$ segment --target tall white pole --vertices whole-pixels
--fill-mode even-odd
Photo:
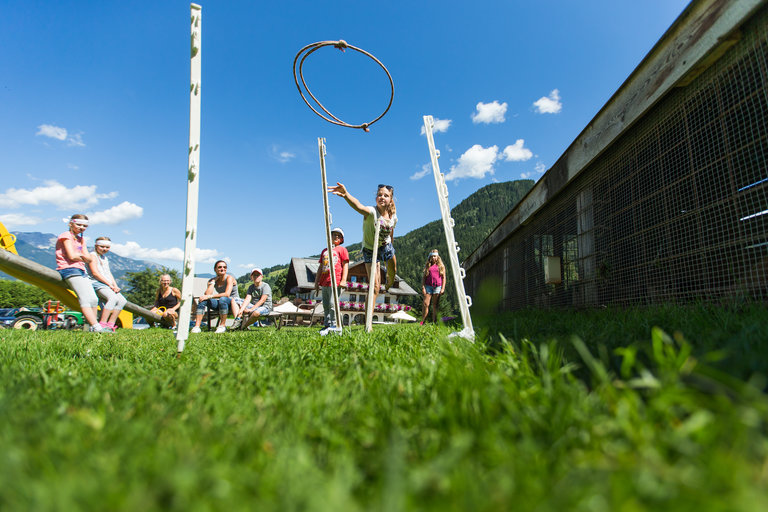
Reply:
[[[369,282],[368,293],[366,303],[366,325],[365,323],[366,332],[372,332],[372,320],[375,303],[375,299],[374,290],[376,287],[375,279],[380,272],[378,272],[377,259],[377,254],[379,245],[380,227],[378,209],[377,203],[374,206],[374,219],[375,229],[373,246],[372,251],[372,262],[369,277]]]
[[[474,342],[474,332],[469,309],[472,303],[470,297],[466,295],[463,280],[466,274],[464,269],[460,266],[458,258],[459,247],[455,240],[453,228],[455,223],[450,214],[450,208],[448,200],[448,191],[444,175],[440,172],[438,163],[439,151],[436,150],[433,135],[434,122],[432,116],[428,115],[423,117],[437,192],[442,218],[444,230],[453,277],[463,323],[465,328],[457,333],[453,333],[452,336],[460,336]]]
[[[331,216],[329,210],[329,206],[327,184],[325,158],[326,153],[325,138],[318,138],[319,155],[321,166],[321,176],[323,195],[325,226],[329,267],[332,289],[332,299],[335,316],[336,328],[342,328],[342,321],[338,291],[338,285],[335,274],[335,252],[333,248],[331,229]],[[317,273],[316,280],[320,278],[320,272]]]
[[[187,182],[188,180],[185,243],[182,288],[182,298],[177,331],[177,356],[182,353],[189,334],[189,328],[193,298],[195,267],[194,255],[196,247],[198,208],[200,152],[201,96],[201,6],[191,3],[191,56],[190,79],[190,115]]]

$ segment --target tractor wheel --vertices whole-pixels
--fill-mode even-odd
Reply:
[[[77,318],[73,316],[67,316],[64,318],[63,325],[63,329],[69,330],[73,330],[78,328],[78,325]]]
[[[42,322],[40,318],[36,316],[32,315],[19,315],[12,324],[12,328],[17,329],[36,330],[42,326]]]

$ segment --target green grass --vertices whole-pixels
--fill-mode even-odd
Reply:
[[[571,319],[558,327],[555,317],[528,313],[479,325],[477,344],[447,338],[448,327],[382,326],[369,336],[357,329],[338,338],[321,338],[314,330],[265,328],[249,333],[204,334],[191,337],[181,360],[175,358],[175,341],[167,330],[123,331],[112,336],[67,332],[0,332],[0,482],[0,510],[530,510],[756,510],[768,508],[768,403],[757,378],[747,381],[704,362],[710,347],[685,342],[686,330],[668,337],[656,324],[673,334],[678,328],[661,322],[641,327],[630,315],[623,318],[632,334],[622,346],[609,315]],[[552,330],[537,341],[527,330],[543,320]],[[727,321],[739,326],[742,313],[730,312]],[[613,372],[616,347],[623,354]]]

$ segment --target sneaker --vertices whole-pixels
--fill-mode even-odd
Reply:
[[[329,334],[341,334],[342,332],[342,328],[338,327],[328,327],[319,332],[321,336],[325,336]]]
[[[320,330],[319,334],[321,335],[319,336],[325,336],[329,333],[332,328],[330,327],[324,327],[324,328]]]
[[[226,332],[226,327],[222,325],[221,325],[216,328],[215,333],[218,334]]]
[[[201,333],[201,328],[196,326],[192,328],[190,332],[193,333]]]
[[[99,322],[99,326],[101,326],[103,328],[110,328],[110,324],[106,322]]]
[[[93,325],[89,327],[88,331],[90,332],[103,333],[110,333],[114,332],[109,329],[97,324],[98,325]]]
[[[242,324],[243,320],[242,317],[238,317],[236,318],[235,318],[231,327],[232,330],[236,330],[240,328]]]

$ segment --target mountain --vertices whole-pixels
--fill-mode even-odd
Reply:
[[[472,253],[510,211],[528,192],[535,185],[533,180],[518,180],[507,182],[490,184],[478,190],[462,201],[451,210],[451,215],[455,222],[454,230],[455,238],[461,249],[459,256],[460,261]],[[421,276],[429,251],[435,247],[439,250],[450,279],[451,272],[442,224],[442,220],[438,219],[394,239],[398,265],[398,274],[420,293]],[[54,247],[56,235],[40,233],[17,233],[17,250],[21,256],[55,269]],[[161,268],[159,264],[122,257],[110,253],[110,266],[121,287],[126,283],[120,279],[126,272],[139,271],[149,268]],[[290,262],[263,269],[267,280],[273,288],[280,289]],[[456,314],[458,310],[453,286],[449,286],[441,304],[441,311],[446,314]],[[360,242],[346,246],[353,261],[362,259]],[[403,301],[421,310],[420,296]],[[238,283],[249,283],[249,277],[246,273],[238,278]],[[356,232],[353,227],[347,231],[350,237]],[[10,278],[0,272],[0,278]],[[361,224],[356,234],[361,235]]]
[[[490,184],[478,190],[462,201],[451,210],[451,215],[455,222],[454,231],[455,238],[461,250],[458,257],[460,261],[472,253],[511,210],[530,190],[536,182],[532,180],[517,180],[507,182]],[[422,274],[429,251],[434,248],[438,249],[445,265],[449,281],[452,275],[447,257],[447,248],[441,218],[394,239],[398,268],[397,274],[420,293]],[[290,263],[264,269],[267,280],[273,288],[281,286]],[[449,286],[441,302],[440,308],[443,314],[458,314],[456,296],[453,286]],[[362,260],[362,243],[347,245],[351,261]],[[417,312],[421,310],[421,297],[403,298],[403,303],[416,307]],[[239,278],[238,282],[245,283],[249,282],[248,274]],[[348,229],[347,234],[353,233],[355,229]]]
[[[55,269],[55,244],[57,236],[49,233],[31,232],[17,232],[16,248],[19,255],[47,267]],[[109,257],[110,269],[121,287],[127,284],[123,277],[128,272],[135,272],[149,268],[158,269],[162,266],[152,262],[123,257],[110,252]],[[0,278],[12,280],[15,278],[0,272]]]
[[[451,217],[455,220],[454,231],[455,238],[460,248],[459,261],[469,256],[523,197],[528,193],[535,183],[533,180],[517,180],[507,182],[490,184],[478,190],[451,209]],[[394,239],[398,269],[397,274],[404,279],[420,293],[422,274],[430,249],[437,248],[446,267],[449,283],[452,278],[446,243],[441,218]],[[454,286],[449,286],[441,302],[441,311],[446,314],[457,314],[458,308]],[[351,260],[361,259],[361,242],[347,247]],[[420,312],[422,297],[406,298],[403,302],[408,303]]]

